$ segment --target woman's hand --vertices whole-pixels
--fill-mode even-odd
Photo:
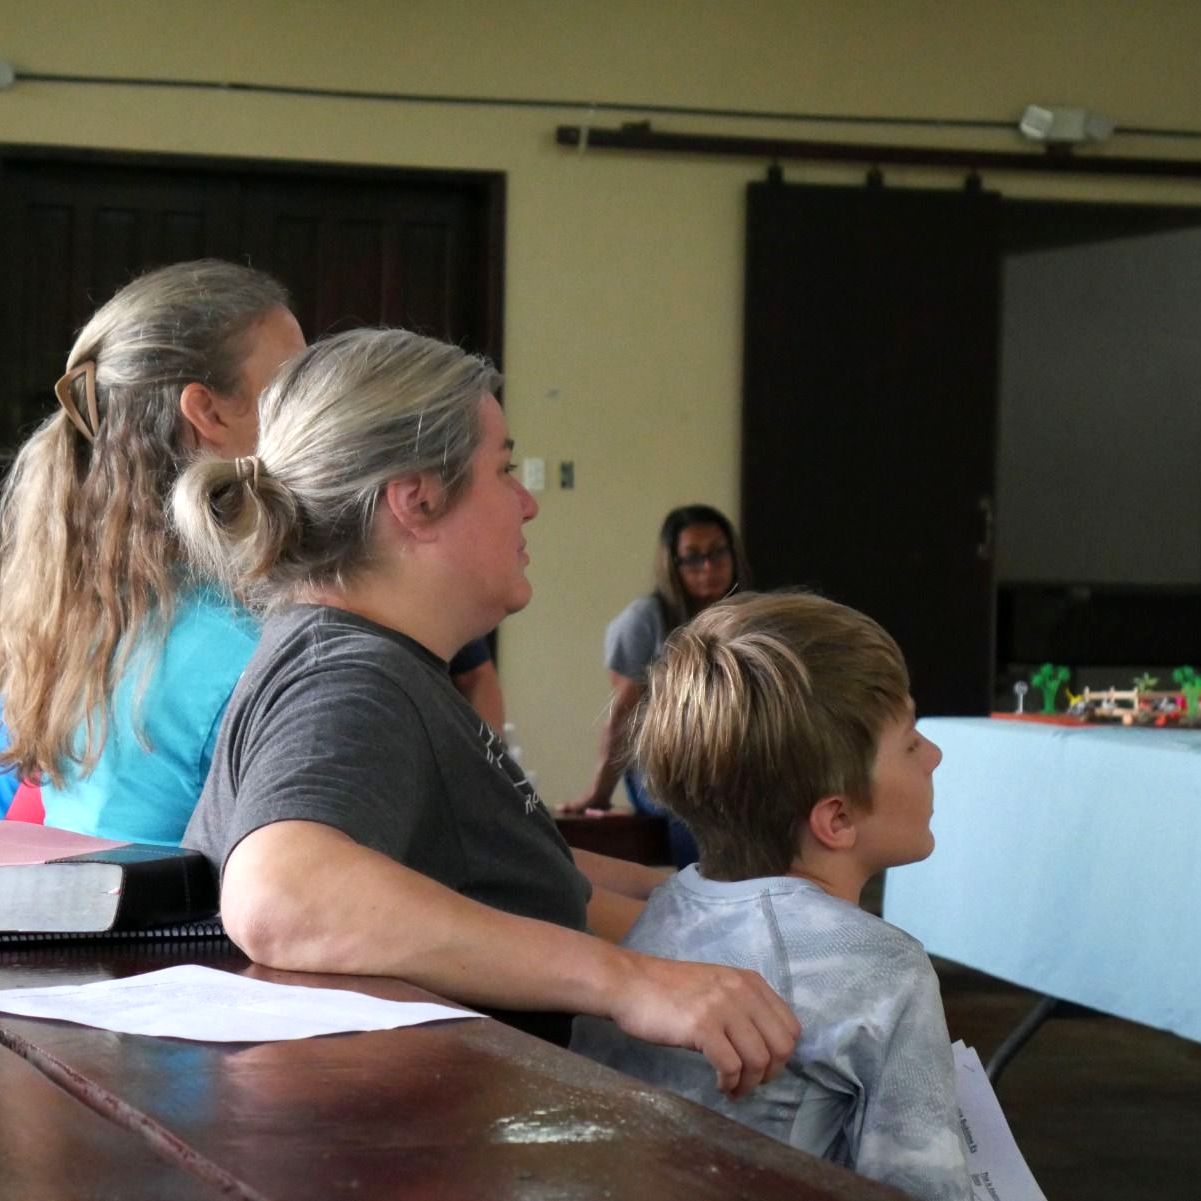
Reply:
[[[573,801],[563,803],[557,806],[556,812],[561,815],[576,815],[580,814],[600,816],[612,809],[611,793],[602,796],[590,791]]]
[[[800,1023],[791,1009],[756,972],[699,963],[669,961],[627,951],[629,980],[616,994],[608,1014],[625,1033],[649,1042],[678,1046],[701,1052],[715,1069],[717,1088],[735,1099],[745,1095],[762,1082],[775,1076],[793,1054],[801,1032]]]
[[[726,967],[658,959],[621,948],[595,936],[495,910],[467,898],[320,823],[292,819],[259,828],[240,841],[227,859],[222,886],[222,915],[231,938],[256,962],[287,970],[394,976],[469,1005],[582,1013],[611,1018],[627,1033],[646,1040],[698,1050],[715,1066],[718,1087],[737,1098],[776,1073],[792,1053],[801,1029],[791,1010],[756,973]]]

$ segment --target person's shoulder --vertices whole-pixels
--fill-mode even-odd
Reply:
[[[198,704],[206,691],[215,699],[225,697],[251,658],[259,641],[260,626],[250,613],[213,590],[202,588],[185,591],[176,598],[168,625],[161,639],[145,638],[137,649],[135,662],[143,662],[141,656],[154,655],[156,662],[151,690],[162,689],[169,693],[182,686]],[[131,683],[141,678],[135,670],[125,678]]]
[[[278,667],[308,675],[316,671],[329,678],[335,675],[388,681],[407,692],[450,683],[445,662],[407,636],[345,610],[330,606],[302,604],[290,607],[268,617],[263,634],[264,657]]]
[[[836,955],[840,972],[852,976],[862,971],[881,980],[890,979],[895,989],[905,989],[911,981],[932,972],[930,961],[921,943],[906,932],[849,901],[831,895],[813,883],[793,876],[741,882],[744,887],[757,887],[760,907],[771,912],[773,923],[790,955],[804,959]]]
[[[212,587],[203,586],[185,591],[178,600],[168,635],[168,639],[203,638],[214,651],[224,646],[253,649],[260,637],[261,627],[259,620],[246,609]]]
[[[651,620],[661,623],[662,615],[661,605],[657,596],[652,593],[637,597],[628,603],[613,620],[616,621],[627,620],[632,621],[637,620],[642,621]]]
[[[810,918],[810,929],[826,927],[826,940],[839,944],[848,966],[857,962],[873,983],[873,988],[898,995],[906,994],[934,977],[934,969],[922,943],[905,931],[852,903],[823,894],[815,902],[819,912]]]
[[[762,880],[747,880],[730,882],[709,880],[701,875],[696,864],[691,864],[670,877],[653,890],[643,910],[623,942],[632,949],[671,958],[702,958],[716,962],[726,962],[732,947],[738,947],[737,955],[758,957],[761,948],[751,951],[755,931],[762,924],[765,942],[769,941],[770,927],[764,915]]]
[[[874,924],[873,929],[882,955],[886,955],[895,973],[906,975],[915,980],[936,976],[933,965],[925,948],[919,940],[904,930],[870,914],[865,914]]]
[[[807,881],[798,881],[804,888],[805,903],[821,913],[824,923],[842,930],[845,936],[855,942],[864,942],[875,948],[888,949],[902,959],[915,957],[926,958],[924,949],[919,941],[902,929],[886,922],[880,917],[857,904],[829,894],[817,885]]]
[[[654,594],[637,597],[624,607],[608,624],[606,631],[607,639],[611,641],[618,638],[639,634],[648,635],[656,641],[660,641],[664,633],[664,622],[661,603]]]

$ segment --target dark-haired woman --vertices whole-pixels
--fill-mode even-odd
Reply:
[[[750,575],[739,536],[723,513],[708,505],[692,504],[671,510],[661,525],[655,563],[655,591],[632,601],[605,629],[604,655],[612,689],[609,714],[603,730],[597,765],[592,781],[582,796],[560,808],[563,813],[602,812],[610,809],[612,793],[625,768],[628,725],[645,689],[646,673],[672,630],[690,620],[695,614],[739,588],[749,587]],[[681,868],[697,859],[696,844],[685,827],[675,818],[668,820],[673,864]],[[658,815],[664,812],[646,795],[637,774],[629,770],[625,778],[631,802],[638,812]]]

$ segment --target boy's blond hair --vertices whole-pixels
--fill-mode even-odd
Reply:
[[[794,593],[745,593],[710,607],[671,636],[649,674],[633,749],[651,795],[688,824],[700,845],[702,873],[712,880],[734,880],[783,874],[790,868],[811,808],[822,797],[840,794],[861,805],[870,805],[872,769],[882,726],[907,711],[909,676],[897,644],[876,622],[859,612],[814,594]]]

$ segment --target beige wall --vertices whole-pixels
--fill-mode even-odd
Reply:
[[[502,633],[503,677],[511,715],[548,800],[565,798],[583,786],[606,697],[599,643],[605,621],[648,584],[654,528],[668,506],[697,498],[736,510],[744,188],[765,166],[757,162],[568,152],[553,145],[554,126],[582,119],[580,111],[352,101],[202,91],[20,82],[0,96],[0,141],[309,160],[504,170],[509,180],[506,303],[507,404],[520,454],[546,457],[552,481],[561,458],[575,462],[577,488],[542,493],[542,514],[530,531],[536,599]],[[1124,125],[1201,129],[1195,58],[1201,39],[1201,7],[1188,0],[963,1],[803,0],[211,0],[204,3],[0,0],[0,54],[21,72],[230,81],[445,95],[562,99],[839,114],[886,114],[1013,121],[1029,101],[1096,107]],[[655,116],[661,129],[1021,148],[1015,134]],[[1011,178],[987,181],[1014,193],[1201,202],[1201,186]],[[1112,150],[1201,158],[1201,142],[1122,139]],[[788,180],[851,180],[857,173],[793,164]],[[900,182],[948,182],[945,176],[889,173]],[[640,114],[598,117],[605,126]]]

